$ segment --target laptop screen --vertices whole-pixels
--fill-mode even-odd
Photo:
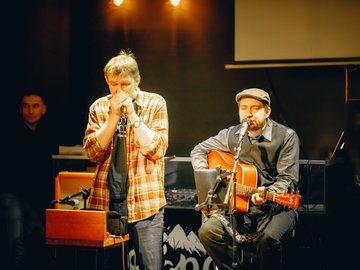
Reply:
[[[223,205],[223,200],[225,196],[226,192],[226,184],[224,181],[220,181],[217,184],[217,173],[216,169],[199,169],[194,171],[194,175],[195,183],[198,199],[198,204],[212,205]],[[213,196],[211,196],[211,200],[208,199],[209,192],[213,194]]]

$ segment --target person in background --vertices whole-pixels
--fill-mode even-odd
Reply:
[[[19,179],[15,184],[12,190],[15,194],[23,203],[32,207],[40,218],[43,225],[45,221],[45,209],[50,208],[50,204],[54,197],[54,181],[52,173],[52,154],[55,154],[58,146],[56,132],[53,132],[52,126],[50,122],[47,118],[47,106],[44,98],[44,94],[32,88],[31,90],[23,93],[19,105],[19,119],[15,123],[13,138],[15,141],[13,145],[13,152],[16,156],[18,170],[17,172]]]
[[[164,207],[166,203],[164,187],[164,158],[168,145],[168,115],[166,102],[164,98],[157,94],[140,90],[139,86],[141,79],[137,62],[133,53],[129,51],[121,50],[119,54],[108,61],[104,68],[104,75],[110,94],[96,100],[89,108],[88,123],[84,135],[83,144],[88,154],[90,160],[98,164],[94,184],[88,199],[88,208],[92,208],[118,212],[122,216],[128,218],[129,245],[135,249],[137,263],[140,269],[162,269],[163,265],[162,252],[162,241],[164,222]]]
[[[6,164],[6,169],[12,171],[12,176],[4,185],[4,191],[1,195],[2,199],[2,217],[1,222],[7,229],[5,234],[8,242],[9,254],[8,260],[11,269],[47,269],[49,265],[45,242],[45,210],[51,207],[51,202],[54,197],[54,180],[52,176],[52,154],[56,152],[56,142],[55,137],[50,126],[46,120],[47,107],[42,93],[38,92],[36,88],[31,88],[30,91],[23,92],[20,97],[19,110],[19,114],[15,121],[11,122],[7,135],[7,143],[5,147],[6,151],[9,155]]]
[[[248,237],[249,242],[254,241],[256,248],[260,269],[282,269],[283,237],[294,230],[298,221],[298,214],[296,208],[291,208],[278,204],[263,196],[264,191],[276,193],[281,192],[297,192],[297,184],[299,177],[299,153],[300,143],[296,132],[290,128],[276,122],[270,118],[271,111],[269,94],[264,90],[257,88],[250,88],[239,92],[236,96],[239,112],[240,124],[223,129],[216,135],[207,139],[195,146],[191,152],[192,163],[194,170],[203,169],[208,169],[210,160],[209,151],[216,150],[236,155],[239,146],[239,163],[251,164],[253,169],[257,174],[256,185],[252,188],[257,188],[257,192],[249,196],[248,211],[235,211],[233,217],[236,221],[237,234]],[[202,225],[199,230],[199,238],[207,252],[212,258],[219,269],[233,269],[234,265],[240,266],[238,255],[233,249],[237,250],[237,245],[233,245],[234,231],[228,230],[226,224],[232,224],[229,212],[233,209],[228,209],[224,215],[226,222],[217,215],[211,215]],[[220,164],[226,164],[225,159],[221,161],[219,156]],[[230,198],[229,206],[234,199]],[[242,170],[238,166],[236,170]],[[233,169],[224,167],[222,169]]]

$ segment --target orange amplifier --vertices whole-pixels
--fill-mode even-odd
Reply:
[[[86,210],[49,209],[46,209],[46,243],[52,245],[90,246],[95,247],[105,247],[121,243],[128,240],[129,236],[128,234],[119,236],[110,235],[107,231],[107,216],[106,211]]]

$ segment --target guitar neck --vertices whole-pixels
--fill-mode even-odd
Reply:
[[[262,197],[267,200],[269,200],[275,202],[276,200],[276,193],[271,191],[263,190],[260,191],[260,190],[256,188],[250,187],[244,185],[236,184],[236,189],[237,195],[243,195],[249,197],[250,197],[254,194],[260,192]]]

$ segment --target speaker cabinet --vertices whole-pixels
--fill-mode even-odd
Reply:
[[[325,160],[300,160],[300,175],[299,184],[300,194],[302,195],[301,204],[300,210],[319,211],[325,211],[326,205],[326,164]]]

